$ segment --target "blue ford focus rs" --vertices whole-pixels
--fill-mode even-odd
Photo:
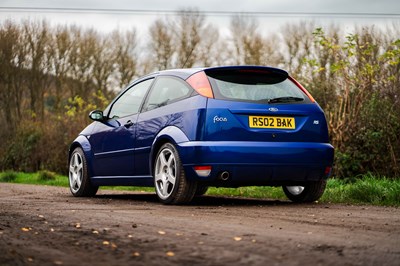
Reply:
[[[329,143],[327,124],[323,111],[308,92],[284,70],[269,67],[253,66],[230,66],[224,67],[166,70],[145,76],[133,82],[115,98],[105,110],[93,110],[89,116],[94,122],[84,129],[69,147],[69,178],[70,190],[74,196],[95,196],[99,186],[116,185],[153,186],[160,201],[166,204],[182,204],[190,202],[194,196],[205,194],[209,186],[224,187],[257,186],[281,186],[289,199],[295,202],[311,202],[321,198],[333,164],[334,149]]]

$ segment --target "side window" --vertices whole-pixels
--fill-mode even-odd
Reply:
[[[139,109],[148,89],[153,81],[153,79],[149,79],[135,85],[130,88],[121,96],[116,100],[112,106],[108,118],[116,118],[138,113]]]
[[[177,78],[171,77],[159,77],[155,82],[155,84],[152,89],[145,104],[144,111],[146,111],[154,109],[188,97],[192,94],[192,89],[183,81]]]

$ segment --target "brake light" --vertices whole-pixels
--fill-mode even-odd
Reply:
[[[308,97],[311,101],[312,102],[313,102],[314,104],[315,100],[311,94],[296,80],[293,78],[289,76],[289,79],[297,85]]]
[[[203,71],[195,73],[186,80],[200,95],[210,98],[214,98],[213,93],[210,82],[209,81],[204,71]]]
[[[325,173],[324,171],[325,176],[329,177],[331,175],[332,167],[328,166],[325,168]]]

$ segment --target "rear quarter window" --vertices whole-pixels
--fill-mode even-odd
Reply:
[[[143,109],[143,111],[147,111],[161,107],[180,100],[184,99],[188,97],[193,93],[193,89],[187,85],[184,81],[174,77],[160,76],[156,80],[154,85],[150,92],[150,93]]]

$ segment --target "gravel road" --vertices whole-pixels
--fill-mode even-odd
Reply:
[[[0,183],[0,265],[271,265],[400,265],[400,208],[312,203],[314,204],[296,204],[281,201],[244,199],[206,196],[195,199],[191,206],[165,206],[158,203],[155,194],[147,193],[100,190],[95,198],[73,198],[67,188]]]

